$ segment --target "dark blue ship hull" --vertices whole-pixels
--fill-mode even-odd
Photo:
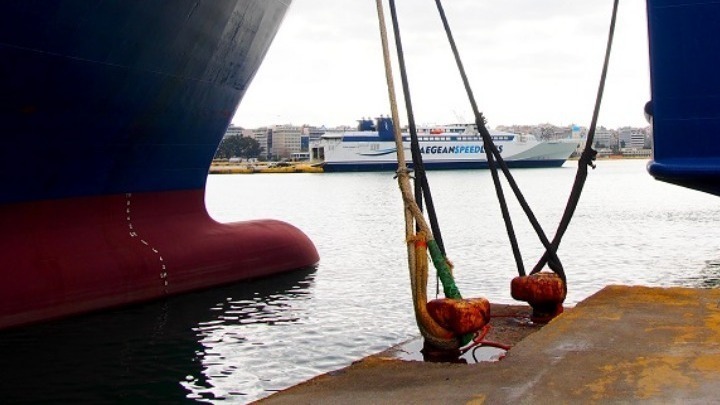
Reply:
[[[193,0],[152,1],[46,0],[11,0],[0,3],[0,119],[3,126],[0,152],[0,203],[107,194],[204,188],[209,165],[220,140],[274,36],[287,8],[286,2],[259,0],[197,2]]]
[[[204,204],[204,190],[210,162],[238,104],[256,72],[286,12],[289,2],[274,0],[142,0],[9,0],[0,2],[0,142],[0,275],[0,328],[134,302],[312,265],[319,259],[311,240],[293,226],[275,220],[220,225],[208,217]]]
[[[653,159],[648,166],[649,172],[657,179],[720,195],[720,74],[718,70],[720,63],[720,3],[716,1],[678,0],[647,0],[648,16],[652,100],[646,108],[652,116],[653,130]]]

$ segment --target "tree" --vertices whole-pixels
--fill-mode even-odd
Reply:
[[[238,135],[231,135],[222,140],[215,154],[215,158],[230,158],[234,157],[249,158],[257,158],[261,152],[261,148],[259,142],[255,139]]]

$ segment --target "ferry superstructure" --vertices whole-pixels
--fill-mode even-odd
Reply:
[[[0,2],[0,116],[2,123],[0,158],[0,304],[0,328],[159,298],[164,296],[313,265],[320,260],[314,245],[302,231],[287,223],[268,219],[221,225],[209,217],[205,207],[204,196],[209,166],[224,132],[276,34],[291,1],[283,0],[142,0],[17,0]]]
[[[397,156],[390,118],[380,118],[374,123],[369,120],[361,120],[357,131],[335,132],[328,132],[311,146],[311,160],[321,165],[326,172],[351,171],[391,171],[397,169]],[[440,127],[422,129],[418,131],[418,138],[425,168],[441,170],[458,169],[479,169],[488,167],[482,139],[472,125],[448,125]],[[542,167],[560,167],[579,146],[579,139],[565,139],[553,141],[538,141],[534,136],[495,131],[491,131],[492,138],[509,167],[537,168]],[[404,148],[409,151],[410,145],[409,135],[403,134]],[[405,156],[411,166],[411,157],[409,152]]]

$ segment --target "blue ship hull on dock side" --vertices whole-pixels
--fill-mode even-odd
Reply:
[[[237,106],[258,69],[290,4],[279,0],[216,0],[205,2],[190,0],[10,0],[0,3],[0,117],[3,127],[0,152],[0,273],[5,281],[0,284],[0,328],[162,297],[167,295],[314,265],[319,259],[312,242],[297,227],[277,221],[218,224],[209,217],[204,206],[204,191],[210,162]]]
[[[648,166],[649,172],[657,179],[715,194],[720,196],[720,75],[717,70],[720,63],[720,30],[717,25],[720,20],[720,3],[694,0],[647,0],[652,100],[646,108],[648,114],[652,116],[653,132],[653,159]]]

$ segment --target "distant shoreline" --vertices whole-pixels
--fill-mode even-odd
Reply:
[[[627,159],[640,160],[650,160],[652,156],[642,156],[620,155],[601,155],[597,156],[597,160],[623,160]],[[568,160],[578,160],[580,156],[574,156],[567,159]]]
[[[281,166],[272,164],[277,162],[259,162],[255,163],[239,162],[230,162],[219,160],[212,163],[209,169],[209,174],[241,174],[264,173],[323,173],[322,168],[307,162],[289,162]],[[598,156],[597,160],[650,160],[649,156],[602,155]],[[567,159],[567,161],[575,161],[579,160],[579,156],[575,156]]]

